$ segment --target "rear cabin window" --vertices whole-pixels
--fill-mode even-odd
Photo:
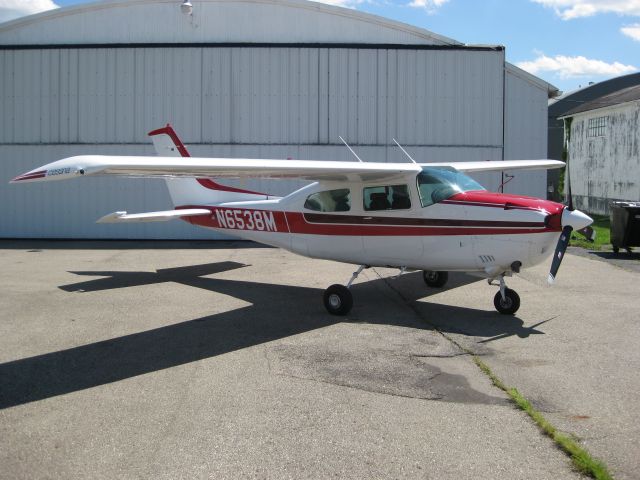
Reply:
[[[391,185],[389,186],[377,186],[364,188],[363,195],[364,210],[369,211],[390,210],[407,209],[411,208],[411,204],[407,185]]]
[[[309,210],[323,212],[338,212],[349,211],[351,207],[350,190],[348,189],[338,189],[326,191],[318,192],[310,195],[305,201],[304,208]]]

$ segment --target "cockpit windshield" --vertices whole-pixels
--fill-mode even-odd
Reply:
[[[450,167],[424,167],[417,177],[417,183],[422,205],[426,207],[446,199],[458,193],[475,190],[486,190],[481,185],[471,178],[463,173]]]

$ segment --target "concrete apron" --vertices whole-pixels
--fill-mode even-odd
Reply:
[[[347,478],[578,478],[566,456],[496,389],[467,356],[432,328],[433,324],[481,354],[508,385],[516,386],[559,426],[579,435],[594,454],[602,456],[621,476],[633,470],[638,433],[626,421],[633,416],[639,382],[624,372],[638,372],[630,316],[638,301],[628,296],[633,274],[568,255],[552,290],[541,286],[547,268],[533,271],[529,280],[513,279],[509,285],[520,292],[524,304],[516,317],[503,317],[492,311],[494,288],[465,275],[454,275],[446,291],[428,290],[417,273],[390,280],[386,269],[368,270],[353,288],[355,308],[347,319],[328,316],[321,303],[323,288],[348,281],[353,266],[306,259],[278,250],[240,243],[212,243],[210,249],[145,244],[77,242],[51,250],[47,242],[16,244],[1,242],[0,247],[0,312],[0,463],[7,478],[68,477],[314,478],[332,476]],[[603,285],[603,267],[610,283]]]

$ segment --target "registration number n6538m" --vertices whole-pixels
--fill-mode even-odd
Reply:
[[[269,211],[236,209],[215,209],[215,217],[220,228],[277,232],[278,230],[273,212]]]

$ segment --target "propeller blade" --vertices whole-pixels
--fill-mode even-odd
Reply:
[[[550,271],[548,278],[548,282],[550,285],[553,284],[568,245],[571,235],[572,230],[573,232],[573,227],[567,224],[563,229],[560,237],[557,244],[554,255]]]

